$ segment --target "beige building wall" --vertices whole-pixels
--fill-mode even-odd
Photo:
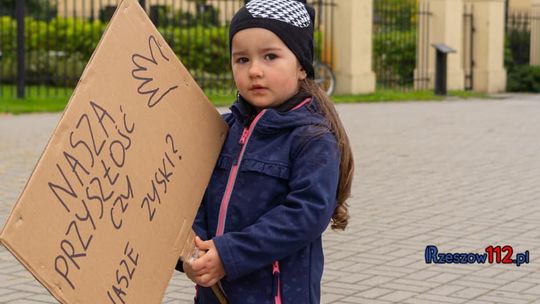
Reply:
[[[501,92],[506,89],[506,71],[504,68],[504,15],[505,4],[504,0],[466,0],[473,5],[475,24],[474,58],[475,64],[473,69],[474,75],[474,85],[473,89],[477,91],[490,93]]]
[[[474,62],[472,84],[475,91],[492,93],[504,91],[506,87],[506,71],[504,67],[504,16],[505,0],[422,0],[428,3],[430,12],[429,21],[419,22],[419,29],[417,58],[428,58],[428,60],[418,60],[415,74],[416,78],[425,75],[429,76],[429,84],[420,88],[417,84],[418,89],[433,88],[435,77],[435,52],[431,46],[435,43],[443,43],[456,50],[456,53],[448,55],[448,63],[447,86],[448,90],[464,90],[465,78],[464,68],[471,59],[469,49],[470,45],[464,26],[464,9],[467,5],[467,12],[472,12],[474,16],[474,46],[472,56]],[[428,56],[424,55],[427,50]]]
[[[233,0],[207,0],[207,4],[219,9],[219,19],[222,24],[226,22],[231,20],[234,15],[243,5],[243,1]],[[181,8],[185,11],[195,12],[196,9],[192,2],[190,7]],[[185,6],[187,1],[183,0],[183,5]]]
[[[61,0],[55,1],[54,0],[50,2],[57,4],[58,14],[61,17],[91,18],[93,11],[95,19],[99,17],[100,6],[104,6],[107,1],[92,0],[78,1]],[[120,1],[116,0],[110,0],[111,5],[115,5]]]
[[[448,54],[447,61],[447,90],[460,90],[464,89],[463,53],[463,0],[423,0],[423,7],[427,9],[429,8],[430,16],[421,16],[423,22],[419,23],[417,46],[417,66],[415,72],[415,78],[424,77],[429,77],[429,82],[417,82],[417,89],[426,89],[434,87],[436,69],[435,71],[436,50],[431,46],[434,44],[444,44],[455,50],[455,53]]]
[[[430,65],[430,59],[432,59],[429,54],[430,50],[429,24],[430,20],[429,11],[429,0],[419,0],[418,5],[419,13],[417,17],[417,33],[416,56],[416,65],[414,71],[414,88],[417,90],[425,90],[433,87],[434,79],[430,81],[429,66],[434,64],[432,61]]]
[[[115,6],[121,1],[119,0],[58,0],[58,12],[60,16],[65,16],[70,17],[75,16],[78,18],[89,18],[92,13],[92,7],[95,18],[99,18],[99,10],[107,6]],[[156,1],[146,0],[146,11],[148,12],[151,5],[168,5],[176,11],[182,10],[182,11],[194,13],[196,12],[196,5],[194,2],[185,0],[161,1]],[[220,8],[220,20],[229,20],[236,11],[240,8],[239,1],[231,0],[208,0],[207,3]]]
[[[509,10],[510,12],[515,11],[529,11],[531,5],[531,1],[533,0],[509,0]]]
[[[350,94],[369,93],[375,91],[375,75],[372,70],[372,26],[373,0],[337,0],[334,12],[335,24],[334,47],[335,53],[334,58],[334,70],[337,80],[336,94]]]
[[[372,70],[372,18],[373,0],[335,0],[333,28],[323,20],[321,29],[326,37],[332,37],[331,42],[323,47],[323,61],[332,62],[337,79],[337,93],[346,94],[369,93],[375,90],[375,76]],[[435,50],[431,45],[435,43],[444,43],[457,51],[448,57],[447,89],[452,90],[460,90],[464,88],[464,59],[463,14],[464,0],[419,0],[428,2],[431,13],[429,20],[429,29],[419,28],[419,37],[426,32],[428,39],[418,42],[418,57],[425,57],[428,61],[418,62],[415,74],[424,70],[431,80],[427,87],[433,88],[435,76]],[[474,69],[474,90],[493,92],[505,90],[506,72],[503,65],[504,25],[504,0],[465,0],[474,6],[476,32],[474,54],[476,65]],[[107,3],[107,0],[59,1],[59,12],[89,18],[94,4],[94,16],[99,17],[99,3]],[[208,4],[220,7],[220,19],[224,21],[229,20],[241,4],[232,0],[208,0]],[[193,2],[182,0],[174,9],[195,12],[196,8]],[[538,2],[539,0],[511,0],[512,8],[522,7],[530,1]],[[534,48],[539,39],[534,38],[532,54],[540,53],[540,46]],[[117,0],[111,0],[110,3],[117,3]],[[420,54],[427,50],[428,55]],[[151,1],[147,0],[147,7]]]
[[[531,21],[531,31],[530,52],[530,64],[536,66],[540,66],[540,0],[531,0],[531,15],[533,18]]]

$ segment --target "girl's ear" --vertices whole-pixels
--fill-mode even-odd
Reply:
[[[303,80],[307,78],[307,73],[302,66],[301,68],[300,66],[299,73],[300,71],[299,76],[299,80]]]

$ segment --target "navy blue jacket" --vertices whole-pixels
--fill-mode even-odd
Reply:
[[[338,146],[328,123],[321,114],[316,100],[308,99],[286,112],[270,109],[263,110],[251,121],[247,104],[240,98],[231,108],[231,113],[223,115],[230,128],[195,221],[193,229],[204,240],[213,239],[227,275],[221,281],[221,286],[231,304],[256,303],[275,303],[277,295],[284,304],[320,303],[320,287],[324,261],[321,236],[328,225],[335,208],[340,158]],[[219,303],[209,288],[198,287],[195,303]]]

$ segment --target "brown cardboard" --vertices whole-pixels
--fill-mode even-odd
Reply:
[[[153,25],[136,0],[125,0],[119,6],[81,78],[60,121],[1,233],[2,244],[62,303],[160,303],[180,254],[187,257],[193,248],[191,226],[227,131],[225,123]]]

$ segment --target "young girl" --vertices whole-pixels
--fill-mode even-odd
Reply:
[[[332,103],[313,81],[313,32],[314,10],[303,1],[289,0],[252,0],[237,12],[231,22],[229,35],[233,76],[239,93],[230,113],[223,116],[230,128],[192,229],[198,236],[194,243],[206,254],[191,262],[179,263],[179,270],[183,268],[189,278],[198,285],[195,303],[220,303],[209,287],[217,283],[230,303],[320,303],[320,286],[324,262],[321,236],[331,220],[333,229],[344,229],[349,221],[346,200],[349,196],[353,172],[353,159],[347,136]]]

